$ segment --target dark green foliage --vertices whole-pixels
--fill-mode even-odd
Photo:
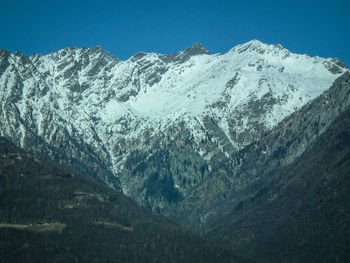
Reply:
[[[270,187],[266,186],[264,187],[263,187],[260,189],[259,190],[254,196],[250,198],[251,203],[252,202],[262,197],[268,193],[269,189],[269,188]]]
[[[160,178],[157,172],[155,172],[149,176],[146,181],[144,185],[144,186],[146,190],[146,197],[152,196],[153,197],[160,198],[158,197],[163,197],[169,202],[175,202],[180,200],[182,196],[181,195],[178,190],[174,187],[174,182],[172,177],[171,174],[166,174],[161,177],[163,178]]]
[[[235,206],[235,210],[239,211],[240,210],[243,208],[244,203],[245,202],[241,201]]]
[[[186,129],[182,129],[176,130],[174,127],[174,137],[170,138],[166,135],[152,138],[150,150],[139,151],[132,151],[125,162],[123,174],[127,177],[132,178],[136,185],[131,185],[131,191],[135,193],[135,199],[144,206],[149,207],[158,212],[170,205],[178,203],[182,201],[188,190],[192,189],[194,185],[199,185],[204,179],[205,174],[208,170],[208,166],[206,163],[193,148],[193,138]]]
[[[66,178],[72,177],[72,174],[70,173],[57,173],[56,176]]]
[[[154,215],[149,211],[137,206],[135,202],[116,191],[111,189],[89,177],[84,176],[69,168],[60,166],[50,161],[46,161],[20,151],[0,136],[0,263],[27,262],[167,262],[242,262],[228,250],[224,250],[201,238],[184,230],[164,217]],[[170,195],[171,189],[165,193],[160,193],[171,199],[178,197]],[[171,178],[164,178],[164,185],[172,185]],[[48,230],[50,225],[57,226]],[[154,173],[153,179],[157,178]]]

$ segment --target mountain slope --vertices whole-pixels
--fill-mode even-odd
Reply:
[[[210,55],[200,44],[170,55],[138,53],[126,61],[121,61],[101,49],[71,48],[58,51],[48,55],[35,55],[28,57],[1,50],[0,59],[1,106],[0,119],[0,133],[27,150],[47,155],[51,158],[73,166],[115,188],[120,189],[139,203],[181,221],[186,220],[190,205],[196,206],[195,213],[188,219],[192,225],[199,225],[206,222],[208,211],[201,206],[218,197],[216,192],[223,191],[223,197],[227,191],[233,188],[237,190],[249,187],[249,177],[239,176],[234,171],[242,167],[237,162],[241,153],[261,136],[273,129],[278,123],[329,88],[333,81],[348,70],[339,60],[293,54],[279,45],[268,45],[254,40],[237,46],[225,54]],[[303,148],[297,148],[302,152],[294,152],[289,162],[302,153]]]
[[[217,153],[215,157],[211,163],[213,167],[211,176],[203,183],[192,191],[181,204],[170,205],[165,211],[172,218],[184,225],[190,225],[201,230],[206,229],[208,225],[215,224],[215,219],[241,203],[241,201],[256,194],[270,184],[274,177],[272,175],[276,169],[287,166],[313,145],[319,136],[325,132],[335,119],[350,106],[350,72],[346,72],[334,82],[330,89],[294,113],[287,117],[274,128],[258,137],[249,145],[227,157]]]
[[[349,176],[350,166],[350,108],[348,107],[328,128],[325,132],[316,139],[314,145],[288,166],[277,169],[270,173],[271,181],[254,194],[241,201],[234,209],[226,207],[227,211],[215,220],[207,234],[222,244],[238,249],[243,255],[258,262],[347,262],[350,255],[350,227],[349,223],[350,213],[350,180]]]
[[[155,215],[148,211],[137,206],[134,201],[96,181],[71,169],[22,151],[0,136],[0,251],[1,257],[0,262],[178,262],[243,262],[234,255],[231,251],[222,249],[184,230],[164,217]]]

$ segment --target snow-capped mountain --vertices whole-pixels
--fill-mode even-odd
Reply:
[[[0,51],[0,135],[7,137],[26,150],[47,155],[64,163],[73,165],[102,180],[113,187],[118,188],[144,205],[160,211],[188,200],[193,190],[203,187],[214,178],[221,178],[219,183],[225,182],[228,172],[236,163],[231,157],[272,129],[285,118],[296,111],[328,89],[335,79],[348,70],[339,59],[327,59],[294,54],[279,45],[270,45],[254,40],[235,47],[226,53],[211,55],[198,43],[180,52],[167,55],[140,52],[123,62],[100,48],[68,48],[46,55],[35,54],[27,57],[19,53],[10,53],[4,50]],[[229,182],[227,187],[240,189],[241,181]]]

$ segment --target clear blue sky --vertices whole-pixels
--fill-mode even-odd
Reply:
[[[338,57],[350,67],[350,0],[311,1],[307,0],[282,1],[270,0],[261,1],[189,0],[156,1],[148,0],[142,1],[130,0],[118,1],[90,0],[32,1],[2,0],[0,20],[0,49],[7,49],[11,51],[19,51],[27,55],[35,53],[46,54],[62,48],[73,46],[80,47],[93,47],[98,45],[121,59],[126,59],[138,51],[165,53],[175,52],[199,42],[212,53],[224,53],[237,44],[256,39],[268,43],[279,43],[293,52],[326,57]]]

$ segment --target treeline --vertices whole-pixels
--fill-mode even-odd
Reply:
[[[89,177],[84,176],[69,168],[30,155],[16,154],[16,149],[6,146],[6,142],[0,140],[0,152],[4,152],[5,147],[12,155],[1,155],[0,164],[0,262],[133,262],[240,262],[230,250],[224,250],[201,238],[184,230],[164,217],[154,215],[151,211],[141,208],[132,200]],[[63,227],[60,229],[47,227],[51,224]],[[27,229],[23,226],[31,224],[36,226]],[[22,227],[13,227],[17,224]]]

